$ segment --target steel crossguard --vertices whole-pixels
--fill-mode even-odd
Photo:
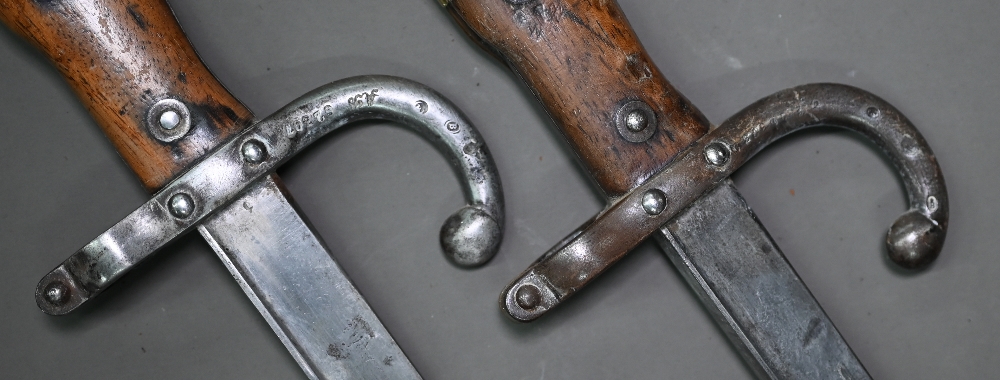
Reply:
[[[369,119],[381,119],[397,121],[414,129],[448,155],[451,164],[463,179],[461,183],[468,203],[447,219],[441,229],[441,244],[447,256],[458,265],[469,267],[483,264],[497,252],[502,236],[504,217],[500,180],[490,154],[481,136],[469,121],[450,101],[426,86],[402,78],[386,76],[361,76],[341,80],[319,88],[303,96],[221,145],[201,161],[158,192],[150,200],[74,254],[42,279],[36,289],[36,302],[44,312],[57,315],[68,313],[99,293],[142,260],[171,241],[189,231],[214,212],[230,203],[288,159],[325,135],[351,122]],[[184,112],[174,112],[180,117],[175,124],[184,124]],[[325,284],[309,284],[320,288]]]
[[[868,137],[885,152],[900,173],[909,199],[910,208],[893,222],[887,233],[886,242],[889,258],[901,267],[912,269],[925,267],[937,257],[943,245],[948,223],[948,199],[943,177],[933,153],[919,132],[899,111],[883,100],[865,91],[850,86],[834,84],[812,84],[781,91],[761,100],[738,113],[700,139],[663,170],[614,202],[547,253],[509,285],[501,296],[501,306],[515,319],[525,321],[536,319],[574,293],[679,214],[694,201],[718,186],[754,155],[769,144],[790,133],[814,126],[833,126],[849,129]]]
[[[747,108],[715,129],[705,116],[667,80],[652,61],[615,1],[505,0],[450,0],[441,2],[470,38],[506,63],[538,99],[606,198],[609,206],[538,259],[500,295],[500,306],[517,320],[530,322],[584,287],[643,240],[653,236],[758,377],[774,379],[828,378],[871,378],[727,176],[767,144],[798,129],[822,125],[842,126],[862,133],[886,151],[901,173],[912,207],[897,220],[887,235],[891,260],[907,268],[924,267],[939,254],[946,232],[948,207],[943,178],[930,149],[908,120],[883,100],[853,87],[825,84],[804,86],[780,92]]]

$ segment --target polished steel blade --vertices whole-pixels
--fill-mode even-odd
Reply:
[[[419,379],[420,376],[313,230],[300,215],[276,175],[270,175],[250,186],[244,196],[222,209],[199,226],[198,230],[211,246],[309,378],[314,379]]]
[[[870,379],[867,372],[751,210],[736,190],[731,180],[727,179],[659,229],[656,239],[666,254],[690,285],[758,377],[764,379],[817,379],[821,378]]]

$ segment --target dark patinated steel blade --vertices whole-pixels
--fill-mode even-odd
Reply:
[[[815,379],[839,376],[844,379],[870,379],[863,366],[736,189],[731,180],[726,180],[662,227],[655,236],[658,243],[732,341],[746,362],[760,378],[781,379]]]

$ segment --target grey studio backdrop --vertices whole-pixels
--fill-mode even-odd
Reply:
[[[457,104],[479,128],[496,159],[507,200],[506,236],[499,254],[483,268],[465,271],[447,262],[438,247],[438,226],[463,202],[457,179],[441,155],[415,134],[390,123],[366,123],[326,138],[279,171],[299,205],[418,370],[428,379],[730,379],[751,377],[731,346],[661,251],[647,242],[565,304],[531,325],[512,322],[498,309],[497,296],[506,284],[550,247],[602,208],[602,201],[536,101],[514,75],[469,41],[436,1],[177,1],[170,3],[196,49],[221,81],[260,118],[319,85],[350,76],[375,73],[406,77],[434,87]],[[1000,94],[1000,5],[991,1],[697,1],[621,0],[621,5],[653,59],[669,80],[716,124],[752,102],[781,89],[812,82],[841,82],[869,90],[891,102],[915,123],[936,153],[945,175],[951,201],[951,226],[941,258],[924,273],[911,274],[893,269],[884,258],[883,232],[906,205],[901,182],[874,146],[846,132],[825,129],[796,134],[767,149],[734,176],[739,189],[872,375],[880,379],[990,378],[999,371],[1000,326],[997,183]],[[32,293],[38,280],[65,258],[149,198],[52,66],[33,48],[4,28],[0,33],[0,242],[3,248],[0,284],[0,379],[158,379],[262,379],[305,377],[209,247],[196,235],[187,236],[144,263],[82,310],[58,319],[36,309]]]

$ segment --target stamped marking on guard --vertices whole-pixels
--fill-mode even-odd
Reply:
[[[375,99],[378,95],[378,89],[373,89],[369,92],[364,92],[356,95],[348,99],[348,102],[351,106],[358,107],[365,105],[370,106],[374,103]]]

